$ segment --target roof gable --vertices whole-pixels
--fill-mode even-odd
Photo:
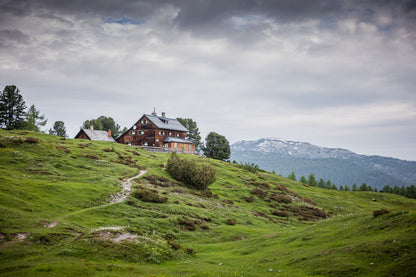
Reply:
[[[144,116],[150,120],[157,128],[167,130],[180,131],[185,132],[189,131],[176,119],[173,119],[164,117],[160,117],[155,115],[149,115],[145,114]]]
[[[108,136],[108,131],[98,130],[94,130],[82,128],[81,131],[82,131],[87,135],[90,140],[97,141],[104,141],[115,142],[115,140],[111,137]]]

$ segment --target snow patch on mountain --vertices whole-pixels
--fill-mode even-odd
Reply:
[[[317,146],[306,142],[289,141],[281,138],[269,137],[251,141],[240,141],[235,143],[231,145],[231,150],[238,151],[244,151],[266,153],[278,153],[296,157],[313,159],[314,158],[339,158],[346,159],[357,154],[345,149],[337,148],[329,148]]]

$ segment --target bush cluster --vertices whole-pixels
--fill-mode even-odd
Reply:
[[[157,191],[155,190],[150,190],[143,188],[139,188],[133,192],[133,196],[138,199],[142,200],[144,202],[163,203],[167,201],[169,199],[166,197],[160,197]]]
[[[205,164],[198,164],[193,160],[184,159],[180,159],[174,151],[171,155],[167,163],[167,170],[174,179],[196,188],[200,190],[206,190],[210,184],[214,182],[216,178],[216,173],[215,168],[209,165]]]

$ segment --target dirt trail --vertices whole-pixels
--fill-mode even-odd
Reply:
[[[135,176],[128,179],[123,180],[123,182],[121,182],[122,188],[120,192],[114,195],[111,195],[111,199],[109,203],[104,205],[102,205],[102,207],[107,206],[113,204],[119,203],[123,201],[130,195],[132,188],[132,181],[137,178],[138,178],[147,173],[147,171],[145,170],[141,170],[139,174]]]
[[[121,183],[122,188],[120,192],[114,195],[111,195],[108,203],[103,205],[88,208],[80,210],[61,216],[61,218],[63,217],[67,217],[67,216],[81,213],[87,210],[90,210],[108,206],[113,204],[120,203],[126,199],[130,194],[132,189],[132,181],[137,178],[138,178],[147,173],[147,170],[141,170],[139,174],[128,179],[124,179]],[[55,221],[53,222],[45,225],[46,228],[52,228],[57,226],[59,221]]]

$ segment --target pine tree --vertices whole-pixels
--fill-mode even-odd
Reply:
[[[317,186],[317,184],[314,174],[311,173],[309,176],[308,183],[308,185],[313,186]]]
[[[25,114],[24,110],[26,109],[25,103],[22,96],[20,94],[20,90],[16,86],[10,85],[12,86],[6,86],[0,94],[0,127],[4,129],[10,130],[15,129],[20,129],[24,127],[24,118]]]
[[[318,183],[318,187],[321,188],[325,188],[325,182],[323,178],[320,178],[319,182]]]
[[[36,109],[35,105],[34,104],[29,107],[29,108],[25,115],[26,120],[25,123],[25,130],[36,131],[40,131],[40,126],[45,126],[47,122],[47,119],[45,119],[45,115],[40,115],[40,111]]]
[[[196,122],[189,118],[184,118],[186,119],[181,118],[177,118],[177,119],[188,131],[187,135],[186,133],[186,138],[193,141],[195,145],[196,148],[201,145],[201,138],[200,134],[199,129]]]
[[[87,129],[91,127],[89,126],[93,126],[94,130],[104,130],[106,131],[111,130],[111,134],[114,139],[117,138],[120,133],[120,125],[116,123],[112,117],[101,116],[96,119],[86,120],[83,124],[83,128]]]
[[[67,137],[66,130],[65,126],[63,121],[55,121],[54,126],[53,124],[53,129],[49,129],[49,134],[55,135],[63,137]]]
[[[293,170],[288,176],[288,179],[292,180],[297,181],[296,176]]]
[[[231,154],[229,142],[228,141],[225,137],[214,132],[210,132],[206,138],[205,141],[205,146],[203,149],[204,154],[208,157],[220,160],[228,160]]]
[[[332,185],[331,181],[329,180],[328,179],[325,185],[325,188],[330,189]]]
[[[307,184],[308,183],[305,177],[303,176],[302,175],[299,181],[300,183]]]

